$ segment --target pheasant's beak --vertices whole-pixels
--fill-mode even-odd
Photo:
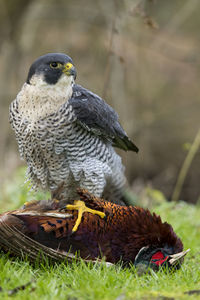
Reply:
[[[168,262],[170,265],[174,265],[182,260],[185,255],[191,250],[189,249],[185,250],[187,251],[183,251],[169,256],[169,258]]]

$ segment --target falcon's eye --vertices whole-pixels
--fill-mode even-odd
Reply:
[[[51,64],[50,62],[50,66],[52,69],[56,69],[61,68],[62,64],[57,62],[52,62]]]

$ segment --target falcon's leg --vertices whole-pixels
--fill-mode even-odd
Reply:
[[[105,185],[105,180],[103,172],[102,173],[93,175],[93,176],[94,177],[90,178],[84,174],[81,179],[79,183],[79,187],[82,188],[86,189],[90,194],[97,196],[101,196],[103,192]],[[75,200],[73,205],[69,204],[64,207],[68,210],[78,210],[78,217],[72,231],[73,232],[77,231],[79,225],[80,225],[83,213],[86,212],[98,215],[98,216],[102,218],[106,217],[104,212],[93,209],[92,209],[86,206],[84,202],[80,200]]]
[[[81,222],[82,216],[84,212],[87,212],[98,215],[102,218],[106,217],[105,216],[105,213],[90,208],[86,206],[84,202],[80,200],[75,200],[73,205],[69,204],[64,207],[68,210],[78,210],[78,217],[74,226],[72,230],[72,232],[76,232]]]
[[[59,201],[64,199],[62,199],[63,197],[61,196],[63,191],[64,191],[64,182],[62,182],[58,187],[56,190],[52,191],[51,192],[51,199],[55,201]]]
[[[108,179],[102,195],[102,197],[106,200],[120,205],[124,205],[123,197],[124,193],[126,180],[124,174],[123,169],[119,168],[115,168],[117,169],[113,170],[113,175]]]

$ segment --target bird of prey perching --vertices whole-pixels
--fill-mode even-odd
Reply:
[[[138,152],[138,149],[129,138],[119,123],[117,113],[105,101],[95,94],[79,85],[75,84],[76,72],[72,59],[67,55],[59,53],[50,53],[40,57],[31,65],[27,79],[17,96],[10,106],[10,122],[15,132],[21,158],[26,161],[28,167],[27,174],[33,185],[33,189],[41,188],[53,192],[57,191],[56,195],[58,200],[63,199],[67,209],[79,209],[79,217],[76,225],[72,231],[76,230],[81,219],[82,213],[88,209],[80,201],[70,204],[72,200],[77,199],[77,188],[84,188],[94,195],[111,201],[120,203],[125,182],[124,169],[120,158],[112,147]],[[103,217],[103,212],[93,211]]]

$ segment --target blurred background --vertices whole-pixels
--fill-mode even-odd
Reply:
[[[48,52],[64,52],[72,57],[78,71],[77,82],[103,97],[119,113],[121,123],[130,137],[140,149],[140,154],[119,152],[123,158],[129,183],[134,193],[141,193],[148,188],[159,190],[167,199],[171,200],[182,167],[182,175],[179,184],[178,198],[195,204],[200,199],[200,153],[198,141],[198,131],[200,127],[200,55],[200,37],[199,33],[200,23],[199,13],[200,9],[200,1],[196,0],[94,0],[0,0],[0,160],[0,188],[4,183],[24,163],[19,160],[17,144],[8,120],[9,105],[25,82],[29,67],[37,57]]]

